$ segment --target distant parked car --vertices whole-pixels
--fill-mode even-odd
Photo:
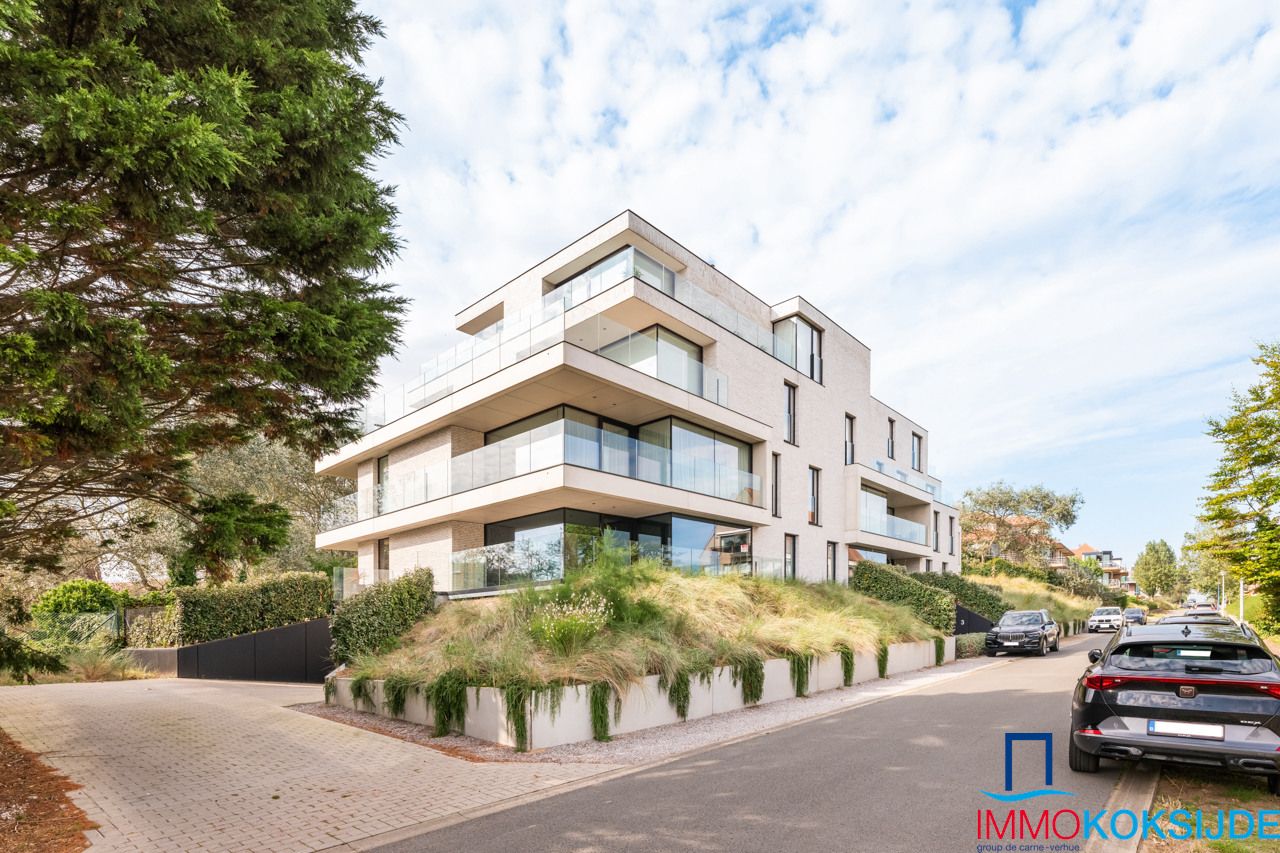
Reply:
[[[1120,607],[1098,607],[1089,617],[1087,621],[1087,630],[1092,633],[1103,630],[1118,631],[1124,626],[1124,616]]]
[[[1135,624],[1142,625],[1147,624],[1147,615],[1145,610],[1136,607],[1125,609],[1123,613],[1125,625]]]
[[[985,655],[996,656],[1001,652],[1016,653],[1035,653],[1043,657],[1049,652],[1059,650],[1061,636],[1059,627],[1046,610],[1028,611],[1007,611],[987,634],[984,645]]]

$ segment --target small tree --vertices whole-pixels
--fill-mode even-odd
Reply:
[[[1042,485],[1020,488],[1001,480],[988,486],[967,491],[961,502],[961,523],[965,549],[971,557],[981,560],[991,556],[1006,556],[1011,561],[1043,567],[1054,542],[1054,530],[1063,531],[1075,523],[1083,500],[1079,492],[1056,493]]]
[[[220,584],[233,579],[237,573],[246,574],[248,568],[283,546],[287,541],[291,518],[288,512],[275,503],[262,504],[246,493],[239,492],[220,498],[205,498],[195,507],[199,520],[183,537],[187,548],[175,558],[171,576],[176,585],[189,585],[194,582],[196,569],[203,565],[209,583]]]
[[[1133,572],[1135,580],[1140,587],[1150,595],[1171,595],[1176,594],[1186,587],[1188,579],[1186,572],[1179,568],[1172,550],[1165,540],[1149,541],[1135,562]]]

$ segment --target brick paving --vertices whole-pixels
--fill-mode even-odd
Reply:
[[[586,764],[475,763],[457,759],[428,748],[290,710],[286,706],[320,699],[320,687],[170,679],[0,688],[0,728],[82,787],[70,796],[100,828],[89,833],[94,850],[188,851],[251,850],[293,851],[325,849],[604,772],[614,765]]]

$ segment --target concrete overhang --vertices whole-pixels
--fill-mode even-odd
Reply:
[[[864,483],[891,494],[896,500],[892,506],[931,504],[935,502],[934,494],[925,489],[903,481],[897,477],[861,463],[846,466],[846,482],[856,489]]]

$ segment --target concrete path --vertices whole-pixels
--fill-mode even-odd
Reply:
[[[981,791],[1003,792],[1004,732],[1052,732],[1054,736],[1053,786],[1075,794],[1026,801],[1025,809],[1097,809],[1107,802],[1121,769],[1107,761],[1097,775],[1074,774],[1065,766],[1071,690],[1098,638],[1088,636],[1070,641],[1061,652],[1044,658],[1020,659],[765,735],[705,751],[466,822],[454,822],[434,831],[379,848],[385,852],[420,851],[503,853],[510,851],[697,851],[703,853],[802,851],[975,851],[979,810],[991,809],[1002,817],[1009,809],[983,795]],[[1043,766],[1031,745],[1018,746],[1014,791],[1044,788]]]
[[[90,833],[95,850],[259,850],[282,851],[325,849],[484,806],[610,770],[609,764],[564,765],[466,762],[423,747],[293,711],[284,706],[321,699],[320,687],[169,679],[126,682],[0,688],[0,728],[83,788],[70,795],[101,828]]]

